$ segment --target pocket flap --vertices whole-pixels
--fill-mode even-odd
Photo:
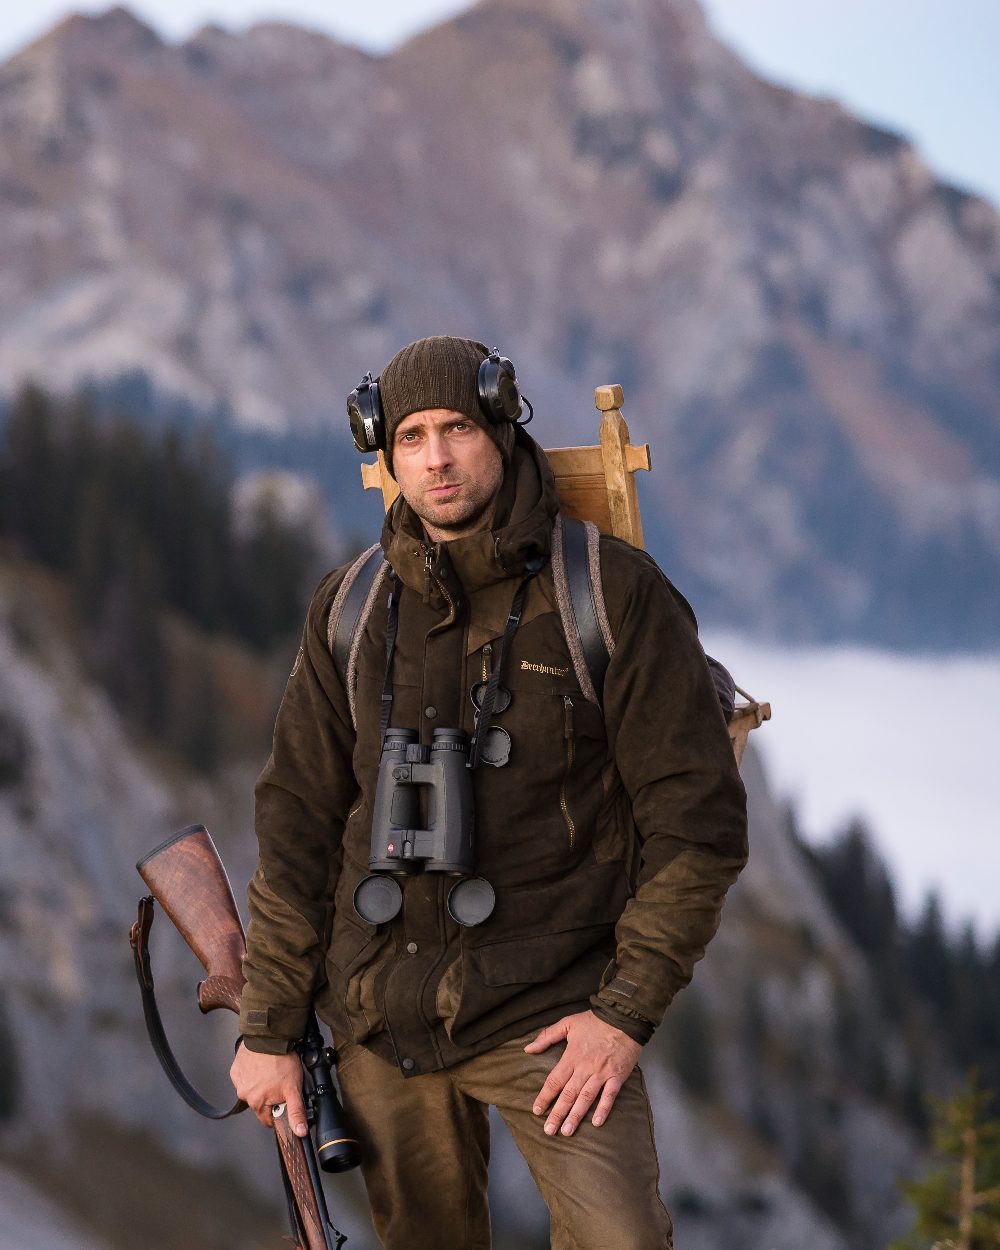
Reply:
[[[346,971],[372,939],[378,932],[376,925],[364,929],[343,915],[335,919],[333,934],[327,954],[328,963],[342,972]]]
[[[553,979],[600,943],[608,943],[609,959],[614,949],[613,932],[604,924],[533,937],[494,942],[475,950],[474,957],[480,968],[484,983],[492,987],[533,984]]]

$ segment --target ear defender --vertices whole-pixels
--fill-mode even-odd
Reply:
[[[347,410],[356,449],[365,454],[385,449],[385,427],[379,393],[378,383],[369,371],[364,377],[361,383],[350,394],[347,401]]]
[[[485,416],[494,424],[515,423],[522,414],[522,397],[517,386],[515,369],[511,361],[501,355],[495,347],[479,366],[477,381],[479,404]]]

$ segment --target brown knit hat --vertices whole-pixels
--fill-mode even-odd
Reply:
[[[379,394],[385,426],[385,458],[388,469],[392,472],[392,448],[396,428],[402,419],[412,413],[426,409],[443,408],[462,413],[486,431],[501,451],[505,464],[510,464],[516,428],[510,423],[492,424],[479,405],[477,380],[480,363],[489,355],[489,349],[480,342],[449,336],[435,336],[418,340],[402,348],[386,365],[379,378]]]

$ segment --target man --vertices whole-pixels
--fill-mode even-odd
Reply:
[[[256,788],[260,862],[252,883],[241,1045],[233,1066],[233,1083],[266,1125],[274,1104],[286,1103],[294,1131],[305,1133],[298,1060],[288,1053],[313,1002],[334,1033],[345,1105],[360,1138],[376,1230],[386,1247],[485,1250],[490,1245],[486,1187],[489,1104],[498,1106],[549,1207],[555,1248],[662,1250],[671,1244],[638,1056],[717,927],[724,894],[746,861],[745,801],[724,721],[689,607],[646,555],[613,538],[601,538],[600,570],[614,646],[600,707],[583,696],[561,621],[549,559],[559,504],[545,455],[515,421],[521,405],[512,376],[500,376],[500,400],[482,398],[484,376],[499,359],[468,339],[419,339],[396,354],[379,377],[373,427],[402,495],[386,516],[381,544],[393,574],[381,584],[358,643],[356,689],[347,690],[331,656],[330,623],[347,570],[332,572],[317,589],[276,723],[273,752]],[[495,890],[495,909],[479,924],[460,926],[448,911],[454,877],[427,871],[403,876],[400,914],[376,925],[358,914],[354,892],[367,875],[384,723],[416,730],[425,744],[441,726],[474,730],[483,688],[500,664],[493,719],[509,743],[473,772],[475,869]],[[391,700],[391,720],[379,716],[383,697]]]

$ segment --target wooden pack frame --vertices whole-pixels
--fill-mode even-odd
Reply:
[[[601,415],[598,445],[548,449],[545,453],[555,476],[561,507],[568,515],[595,523],[600,531],[622,538],[640,549],[645,548],[635,478],[636,471],[652,469],[649,444],[636,446],[631,443],[628,426],[622,414],[623,390],[620,385],[606,385],[595,388],[595,405]],[[747,702],[737,704],[729,729],[737,759],[741,761],[749,733],[771,717],[770,705],[756,700],[738,688]],[[386,467],[383,455],[380,451],[376,462],[362,464],[361,471],[364,489],[381,489],[385,508],[389,508],[400,492]]]

